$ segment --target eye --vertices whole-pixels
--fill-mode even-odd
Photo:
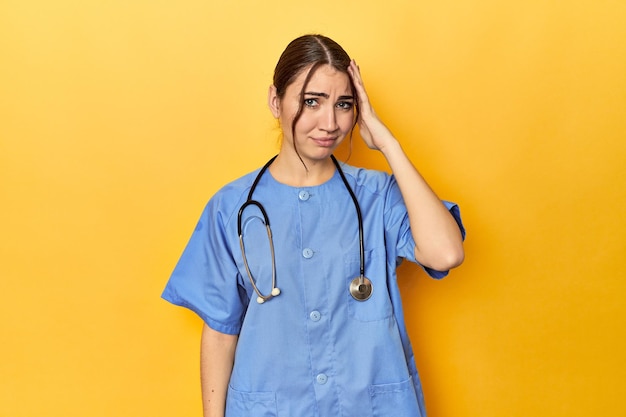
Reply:
[[[351,110],[353,107],[353,102],[349,101],[340,101],[342,102],[338,102],[336,106],[341,109],[346,110]]]
[[[316,107],[318,103],[317,99],[313,98],[308,98],[304,99],[304,105],[309,108]]]

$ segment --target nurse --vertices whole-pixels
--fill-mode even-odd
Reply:
[[[283,136],[279,154],[268,165],[225,186],[210,199],[164,291],[164,299],[195,311],[204,321],[201,345],[201,373],[204,416],[247,417],[425,416],[422,390],[405,325],[396,275],[396,263],[403,258],[421,265],[430,276],[440,279],[464,260],[464,231],[456,204],[440,201],[410,161],[398,141],[373,111],[357,65],[335,41],[320,35],[306,35],[293,40],[280,56],[268,95],[269,110],[279,121]],[[370,149],[383,153],[393,175],[352,166],[333,160],[333,151],[345,140],[350,140],[358,122],[360,135]]]

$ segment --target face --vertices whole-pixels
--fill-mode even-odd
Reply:
[[[310,162],[314,163],[328,158],[351,131],[354,121],[354,104],[355,98],[352,94],[349,75],[338,71],[327,65],[323,65],[317,69],[309,81],[304,93],[301,116],[296,123],[295,132],[295,149],[292,134],[292,121],[298,110],[301,98],[300,93],[309,69],[303,71],[293,83],[288,86],[282,99],[276,96],[276,90],[272,85],[269,95],[269,104],[273,114],[279,120],[284,137],[282,143],[281,152],[292,153],[296,158],[298,153],[305,163]]]

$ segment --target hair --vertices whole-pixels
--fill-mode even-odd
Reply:
[[[351,91],[355,99],[356,114],[350,135],[352,139],[352,134],[360,113],[356,90],[352,80],[348,73],[348,68],[350,64],[350,57],[340,45],[330,38],[317,34],[309,34],[297,38],[290,42],[280,57],[274,71],[273,84],[276,89],[277,97],[282,101],[288,86],[292,84],[299,75],[308,68],[309,69],[300,92],[300,100],[298,109],[291,123],[292,140],[295,148],[295,126],[302,114],[303,108],[304,94],[310,80],[318,68],[325,65],[348,75]]]

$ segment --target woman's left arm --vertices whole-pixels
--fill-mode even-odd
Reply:
[[[459,227],[456,221],[442,202],[433,191],[406,155],[398,141],[377,116],[370,103],[364,87],[358,66],[352,61],[349,68],[349,72],[356,87],[360,109],[359,128],[361,136],[369,148],[378,150],[383,153],[396,179],[407,208],[412,234],[416,244],[415,251],[415,257],[420,264],[438,271],[446,271],[461,264],[464,258],[463,241]]]

